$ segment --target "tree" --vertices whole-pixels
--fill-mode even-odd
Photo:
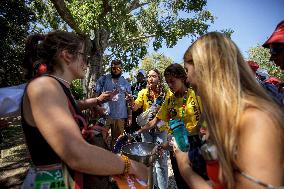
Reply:
[[[1,60],[0,69],[0,86],[2,87],[19,84],[23,82],[24,80],[22,76],[23,74],[23,70],[22,66],[24,55],[24,42],[30,28],[30,24],[34,19],[31,9],[27,5],[31,2],[26,0],[7,0],[3,1],[0,1],[0,26],[1,24],[0,33],[0,62]]]
[[[151,70],[152,69],[158,69],[161,74],[163,74],[165,69],[171,64],[173,63],[173,60],[170,58],[165,56],[165,55],[157,53],[152,53],[154,54],[148,55],[142,60],[141,66],[143,70],[144,69],[147,72]]]
[[[267,70],[270,76],[272,76],[282,79],[280,80],[284,80],[284,76],[280,68],[276,66],[273,62],[269,61],[270,57],[269,49],[263,48],[261,45],[257,44],[256,47],[253,47],[249,49],[248,54],[248,59],[257,62],[260,66],[262,68]]]
[[[34,23],[31,23],[31,32],[36,33],[41,33],[48,32],[54,30],[66,30],[64,31],[72,30],[64,20],[63,21],[54,6],[52,2],[48,0],[33,0],[31,4],[28,6],[34,11],[35,19],[38,21]]]
[[[173,47],[179,39],[185,36],[189,36],[193,38],[198,37],[206,32],[210,23],[213,23],[214,18],[209,11],[203,10],[207,2],[206,0],[186,0],[182,1],[170,0],[99,0],[95,1],[91,0],[70,0],[66,1],[62,0],[51,0],[60,17],[75,31],[82,34],[87,34],[92,41],[93,47],[92,56],[93,54],[93,61],[88,72],[86,86],[88,87],[90,82],[95,80],[95,78],[103,73],[102,65],[115,57],[122,60],[125,64],[125,69],[129,70],[138,64],[139,60],[143,58],[147,53],[147,49],[150,39],[155,50],[160,49],[164,44],[168,47]],[[41,0],[42,4],[47,0]],[[40,13],[45,12],[41,8]],[[186,18],[185,13],[190,16]],[[50,19],[48,16],[44,19]]]

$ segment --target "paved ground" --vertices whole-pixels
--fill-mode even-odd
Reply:
[[[14,119],[10,120],[9,127],[0,130],[1,131],[0,136],[3,140],[0,144],[1,155],[0,162],[0,189],[7,189],[5,188],[14,189],[19,189],[27,171],[28,167],[28,152],[24,143],[24,139],[22,130],[18,119]],[[173,178],[173,173],[171,167],[170,161],[168,161],[169,167],[169,189],[177,189],[175,182]]]

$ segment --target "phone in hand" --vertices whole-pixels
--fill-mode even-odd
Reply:
[[[115,89],[112,91],[111,92],[111,97],[112,101],[117,101],[118,99],[119,90]]]

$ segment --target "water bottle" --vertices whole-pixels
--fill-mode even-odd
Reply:
[[[155,99],[155,104],[159,106],[161,106],[163,102],[163,96],[158,96],[156,100]]]
[[[149,112],[150,110],[149,115],[148,119],[150,119],[147,121],[150,121],[155,118],[157,110],[158,107],[154,104],[152,104],[152,107],[151,105]]]
[[[173,133],[173,137],[174,137],[178,147],[181,151],[186,152],[188,151],[190,146],[189,144],[188,137],[189,133],[185,127],[184,122],[182,120],[174,119],[169,121],[169,125]]]
[[[150,108],[150,112],[151,112],[149,117],[150,119],[149,121],[155,118],[157,112],[163,101],[163,97],[161,96],[159,96],[151,106]]]
[[[110,109],[109,104],[110,103],[106,102],[102,104],[102,107],[106,110],[104,112],[104,116],[108,116],[110,113]]]

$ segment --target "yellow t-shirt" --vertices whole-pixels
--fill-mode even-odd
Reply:
[[[135,105],[136,104],[140,107],[142,107],[143,111],[143,112],[150,108],[151,106],[154,102],[154,100],[159,96],[156,94],[154,94],[154,98],[153,100],[149,100],[149,99],[147,95],[148,93],[148,89],[141,89],[143,90],[139,91],[137,98],[135,101]]]
[[[135,100],[135,104],[136,104],[140,107],[142,107],[143,111],[143,112],[150,108],[151,106],[154,102],[154,100],[161,94],[154,94],[154,99],[152,100],[149,99],[147,95],[148,93],[148,89],[141,89],[143,90],[139,91],[137,99]],[[161,131],[168,130],[168,125],[169,124],[165,123],[160,130]],[[166,97],[164,98],[167,98],[170,94],[171,93],[168,89],[168,91],[166,91]]]
[[[180,119],[184,120],[185,125],[191,135],[194,135],[199,133],[198,121],[199,121],[201,114],[202,108],[200,98],[196,96],[194,90],[190,89],[188,89],[188,91],[185,97],[176,98],[172,92],[170,92],[169,96],[167,96],[165,100],[157,114],[156,117],[166,122],[167,122],[171,119]],[[172,117],[171,118],[170,111],[174,109],[176,112],[176,116]],[[182,114],[184,101],[186,97],[186,99],[184,111],[184,117]]]
[[[135,104],[139,105],[138,106],[143,108],[143,112],[150,108],[152,104],[153,104],[156,99],[160,94],[156,94],[155,92],[154,97],[154,99],[152,100],[149,99],[147,95],[148,93],[148,89],[141,89],[143,90],[139,91],[137,99],[135,100]],[[165,98],[167,98],[170,94],[171,93],[168,89],[168,91],[166,91],[166,95]]]

